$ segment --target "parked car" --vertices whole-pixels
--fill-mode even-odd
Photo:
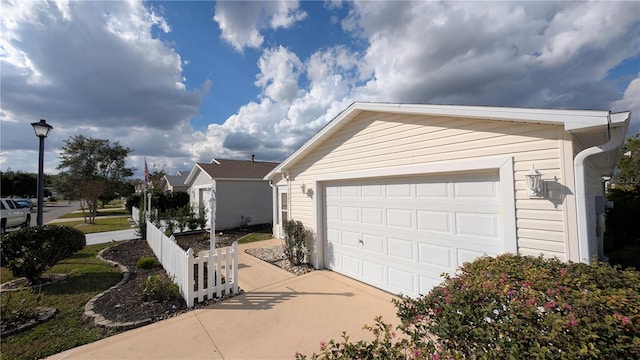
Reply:
[[[1,219],[0,224],[0,234],[4,234],[7,229],[17,227],[26,227],[30,226],[31,217],[30,210],[24,207],[20,207],[14,200],[6,198],[0,198],[0,215]]]
[[[14,201],[19,207],[24,208],[28,208],[31,212],[33,208],[34,207],[33,202],[29,199],[14,199]]]

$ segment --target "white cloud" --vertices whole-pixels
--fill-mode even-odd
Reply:
[[[640,133],[640,74],[630,82],[622,98],[611,103],[610,107],[612,112],[628,111],[632,111],[631,119],[631,123],[629,127],[629,135]]]
[[[341,22],[343,29],[349,32],[355,41],[365,41],[367,45],[362,53],[350,51],[345,45],[322,49],[298,63],[296,54],[281,47],[265,50],[258,64],[259,70],[256,83],[268,99],[245,105],[223,125],[211,125],[205,136],[208,144],[218,144],[212,151],[245,157],[248,152],[270,156],[292,152],[353,101],[413,102],[476,105],[607,109],[612,102],[620,110],[638,108],[637,80],[632,81],[622,100],[613,80],[607,80],[608,72],[624,60],[637,55],[640,44],[637,34],[639,3],[523,2],[397,2],[359,1],[350,4],[349,16]],[[339,9],[343,2],[325,3],[327,9]],[[194,146],[194,154],[200,153]]]
[[[211,124],[204,130],[194,132],[187,120],[196,114],[202,97],[212,84],[207,79],[196,93],[185,90],[183,68],[189,62],[150,34],[152,29],[171,32],[171,26],[159,13],[136,2],[71,2],[64,3],[30,2],[3,3],[1,50],[2,72],[2,153],[3,170],[10,151],[20,149],[17,160],[35,164],[37,145],[29,123],[44,116],[56,127],[47,141],[47,149],[59,148],[63,140],[80,131],[90,136],[120,140],[123,145],[137,149],[132,159],[139,168],[145,155],[150,163],[166,164],[171,170],[190,169],[195,161],[208,161],[214,157],[247,158],[254,153],[259,160],[283,160],[353,101],[412,102],[450,104],[632,110],[632,129],[640,130],[640,78],[637,74],[621,91],[618,78],[609,78],[612,68],[640,53],[640,40],[637,36],[640,2],[398,2],[392,1],[326,2],[324,9],[334,16],[348,12],[347,17],[331,23],[347,32],[347,37],[306,55],[298,54],[285,44],[276,43],[261,51],[254,83],[261,91],[257,99],[250,99],[222,124]],[[246,48],[262,49],[266,33],[293,31],[292,26],[309,17],[296,2],[221,2],[216,3],[214,19],[222,31],[221,38],[241,53]],[[34,137],[33,144],[24,145],[24,139]]]
[[[155,153],[160,157],[175,155],[171,147],[157,147],[158,139],[169,132],[176,141],[192,135],[192,130],[184,126],[196,114],[207,85],[203,83],[203,89],[195,92],[186,90],[183,82],[181,59],[177,53],[152,35],[153,28],[164,32],[172,30],[164,18],[138,1],[117,1],[100,2],[78,1],[56,2],[32,1],[2,2],[2,36],[0,44],[2,111],[0,117],[2,132],[3,169],[18,166],[25,171],[34,170],[37,164],[37,142],[29,123],[44,118],[55,127],[46,142],[48,169],[55,168],[57,156],[52,150],[60,147],[63,140],[79,133],[94,137],[120,140],[122,144],[135,149],[138,154]],[[17,154],[34,157],[32,161],[17,162],[14,158]]]
[[[302,64],[295,54],[281,46],[273,49],[267,49],[258,61],[258,68],[261,70],[257,77],[255,84],[262,87],[265,95],[276,101],[287,102],[296,96],[298,92],[298,79]]]
[[[261,48],[265,36],[261,32],[265,30],[272,30],[280,28],[288,28],[297,22],[306,18],[307,14],[303,11],[299,10],[299,5],[298,1],[281,0],[279,1],[221,1],[216,3],[215,14],[213,20],[217,22],[221,32],[221,37],[239,52],[242,52],[246,47],[253,48]]]

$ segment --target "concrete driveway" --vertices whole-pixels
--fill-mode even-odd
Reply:
[[[370,333],[362,329],[363,324],[373,324],[375,316],[380,316],[395,327],[400,322],[396,316],[396,310],[391,301],[394,297],[390,294],[330,271],[316,271],[297,277],[281,269],[252,257],[243,251],[248,247],[281,244],[278,239],[241,246],[239,254],[239,284],[245,293],[210,306],[192,311],[174,318],[129,331],[89,344],[54,355],[49,359],[292,359],[296,352],[307,354],[319,351],[320,342],[341,338],[342,331],[346,331],[352,340],[373,338]]]

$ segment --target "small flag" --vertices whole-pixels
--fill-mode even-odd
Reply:
[[[151,181],[150,180],[150,175],[147,164],[146,159],[145,157],[145,167],[144,171],[145,175],[145,185],[149,185]]]

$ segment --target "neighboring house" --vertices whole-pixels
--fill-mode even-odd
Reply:
[[[185,182],[188,187],[191,205],[196,209],[203,203],[208,215],[210,211],[210,202],[213,190],[216,201],[216,230],[228,229],[243,225],[271,223],[272,219],[272,192],[268,181],[264,180],[264,176],[276,167],[279,163],[256,161],[252,155],[252,160],[240,160],[214,159],[209,163],[197,163],[188,175]]]
[[[282,219],[301,220],[314,234],[310,259],[315,268],[327,268],[391,292],[413,296],[426,293],[441,281],[441,273],[454,273],[459,266],[484,254],[495,255],[507,252],[550,257],[586,263],[601,254],[604,225],[604,193],[602,176],[611,176],[628,127],[631,112],[587,111],[520,108],[364,103],[354,103],[336,117],[305,144],[265,177],[272,182],[274,198],[274,236],[282,238]],[[527,186],[527,174],[541,173],[543,191],[536,193]]]
[[[167,192],[188,192],[189,186],[185,183],[189,172],[185,171],[179,171],[174,175],[164,175],[164,190]]]

